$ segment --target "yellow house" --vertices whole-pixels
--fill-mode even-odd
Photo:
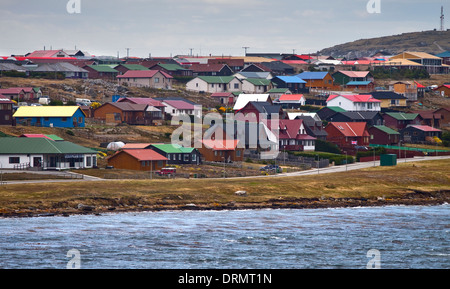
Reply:
[[[392,91],[377,91],[375,92],[371,92],[370,94],[376,99],[380,100],[381,102],[381,108],[406,107],[408,106],[407,101],[408,99],[404,96],[400,94],[396,93]]]

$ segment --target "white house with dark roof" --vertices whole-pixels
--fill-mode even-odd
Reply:
[[[185,115],[193,115],[197,117],[201,117],[202,115],[202,106],[197,104],[190,103],[186,101],[182,100],[163,100],[162,103],[166,106],[165,110],[166,114],[168,114],[172,116]]]

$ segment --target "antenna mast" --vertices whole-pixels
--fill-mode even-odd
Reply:
[[[440,15],[441,22],[440,31],[444,31],[445,30],[444,27],[444,9],[442,5],[441,7],[441,17]]]

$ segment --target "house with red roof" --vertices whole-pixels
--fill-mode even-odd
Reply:
[[[308,135],[303,119],[292,119],[294,120],[286,119],[279,119],[279,149],[289,151],[315,151],[315,142],[316,138],[312,136]]]
[[[11,100],[16,100],[20,102],[21,101],[25,100],[25,98],[26,92],[22,89],[24,88],[7,88],[3,89],[0,89],[0,95],[4,96],[3,97],[3,98],[7,98]]]
[[[347,111],[381,111],[381,101],[368,94],[366,95],[346,95],[332,95],[326,100],[327,106],[332,107],[339,107]]]
[[[25,56],[28,58],[40,57],[53,58],[66,58],[71,57],[70,55],[65,52],[63,52],[65,51],[61,49],[59,50],[37,50]]]
[[[368,131],[366,122],[331,122],[324,128],[327,133],[327,141],[331,142],[337,145],[342,149],[351,150],[356,146],[368,146],[370,141],[370,135]]]
[[[149,149],[124,149],[117,152],[112,156],[108,158],[108,165],[118,169],[123,169],[143,171],[151,171],[155,172],[163,168],[167,165],[167,158],[158,153],[153,150]]]
[[[192,71],[194,76],[230,76],[233,74],[233,70],[226,64],[211,64],[207,63],[209,64],[193,64],[189,67]]]
[[[230,135],[226,133],[222,126],[216,125],[206,131],[201,142],[201,148],[198,149],[202,156],[205,161],[214,162],[239,162],[243,161],[244,155],[244,147],[241,145],[239,145],[239,140],[234,137],[234,135]]]
[[[167,73],[163,71],[159,70],[128,70],[122,75],[117,76],[118,81],[120,85],[124,85],[126,82],[126,85],[134,87],[146,87],[162,89],[172,89],[172,81],[173,77]]]
[[[437,139],[441,139],[442,131],[439,129],[437,129],[430,126],[422,125],[410,125],[400,131],[402,141],[408,143],[420,144],[429,143],[436,143]]]
[[[290,104],[294,105],[298,105],[296,107],[305,105],[306,101],[306,99],[303,94],[284,94],[279,97],[278,102],[282,105],[286,105],[288,108]]]
[[[445,84],[440,86],[435,89],[434,90],[434,91],[439,93],[442,97],[450,97],[450,84]]]
[[[222,105],[229,107],[233,107],[236,99],[240,93],[238,92],[233,93],[233,92],[220,92],[216,93],[213,93],[209,96],[212,98],[218,100],[218,102]]]

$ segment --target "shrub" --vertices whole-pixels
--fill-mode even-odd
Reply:
[[[315,149],[316,151],[333,153],[336,154],[341,154],[341,151],[338,146],[330,142],[317,139],[315,143]]]

